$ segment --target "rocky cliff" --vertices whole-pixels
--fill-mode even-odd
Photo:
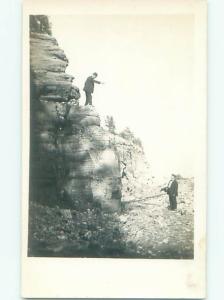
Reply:
[[[139,199],[143,197],[147,193],[149,196],[152,192],[153,179],[150,170],[150,166],[145,156],[143,148],[134,141],[134,139],[126,138],[123,137],[118,134],[113,134],[109,134],[110,143],[113,144],[118,154],[120,167],[122,186],[122,197],[121,199],[122,203],[131,201]]]
[[[119,214],[123,207],[122,202],[133,200],[149,187],[149,167],[145,159],[142,148],[131,141],[116,134],[113,134],[102,128],[100,118],[96,110],[90,106],[79,106],[80,91],[73,83],[74,76],[67,74],[68,59],[54,37],[52,37],[49,21],[46,16],[31,16],[30,21],[30,143],[30,190],[29,221],[29,244],[28,255],[33,256],[56,256],[117,257],[128,256],[119,225]]]
[[[99,204],[104,210],[113,211],[119,211],[121,200],[121,184],[119,158],[114,147],[110,142],[106,133],[100,126],[100,119],[98,113],[91,107],[80,107],[78,101],[80,97],[79,89],[73,85],[74,77],[65,72],[68,65],[68,60],[64,52],[60,49],[56,40],[51,34],[47,18],[43,16],[31,16],[30,49],[30,86],[31,94],[30,98],[31,106],[31,143],[30,178],[30,200],[53,207],[58,206],[64,208],[86,207],[92,202]]]

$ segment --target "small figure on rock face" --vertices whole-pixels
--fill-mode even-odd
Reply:
[[[127,177],[126,178],[128,179],[126,172],[127,165],[125,165],[127,164],[122,161],[121,162],[122,162],[124,166],[122,170],[121,178]]]
[[[85,92],[86,96],[86,100],[85,105],[92,105],[92,94],[94,91],[94,83],[100,84],[104,84],[105,83],[95,80],[95,79],[98,75],[95,71],[93,74],[86,79],[85,84],[83,89]]]
[[[124,178],[124,177],[128,178],[126,173],[125,170],[126,166],[122,171],[122,176],[120,177]]]
[[[177,203],[176,198],[178,195],[178,183],[174,174],[172,174],[171,177],[171,179],[168,184],[167,187],[161,189],[161,191],[165,191],[169,196],[169,198],[170,206],[168,208],[171,210],[176,210],[177,206]]]

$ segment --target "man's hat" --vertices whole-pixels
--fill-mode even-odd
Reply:
[[[95,71],[93,74],[93,75],[97,76],[98,75]]]

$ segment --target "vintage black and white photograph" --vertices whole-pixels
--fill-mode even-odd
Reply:
[[[62,16],[30,15],[30,181],[29,204],[29,235],[28,256],[91,257],[189,259],[194,258],[194,129],[195,125],[194,104],[192,95],[193,77],[193,16],[173,16],[162,17],[128,15],[110,16],[76,16],[72,15]]]
[[[97,10],[93,0],[88,6],[80,3],[78,11],[68,0],[65,10],[61,4],[54,7],[42,4],[43,10],[34,5],[25,16],[26,65],[24,89],[28,92],[26,103],[28,118],[26,135],[29,158],[27,165],[27,217],[25,251],[27,259],[49,258],[61,263],[63,258],[83,259],[111,259],[115,262],[122,261],[163,262],[167,262],[188,263],[186,270],[186,283],[190,290],[195,288],[198,274],[193,274],[193,264],[204,254],[205,186],[206,165],[205,159],[206,124],[205,73],[204,47],[206,41],[204,33],[204,7],[202,1],[181,1],[181,5],[172,0],[173,6],[164,6],[155,1],[141,1],[142,8],[133,0],[130,7],[123,5],[120,10],[109,1],[111,9],[102,6]],[[197,269],[203,269],[203,263]],[[145,12],[143,7],[149,7]]]

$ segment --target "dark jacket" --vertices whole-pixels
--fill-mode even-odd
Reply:
[[[167,188],[167,194],[174,197],[178,196],[178,183],[175,179],[171,184],[170,187]]]
[[[94,79],[90,76],[86,79],[85,84],[83,90],[88,93],[93,93],[94,89],[94,83],[100,84],[101,82]]]

